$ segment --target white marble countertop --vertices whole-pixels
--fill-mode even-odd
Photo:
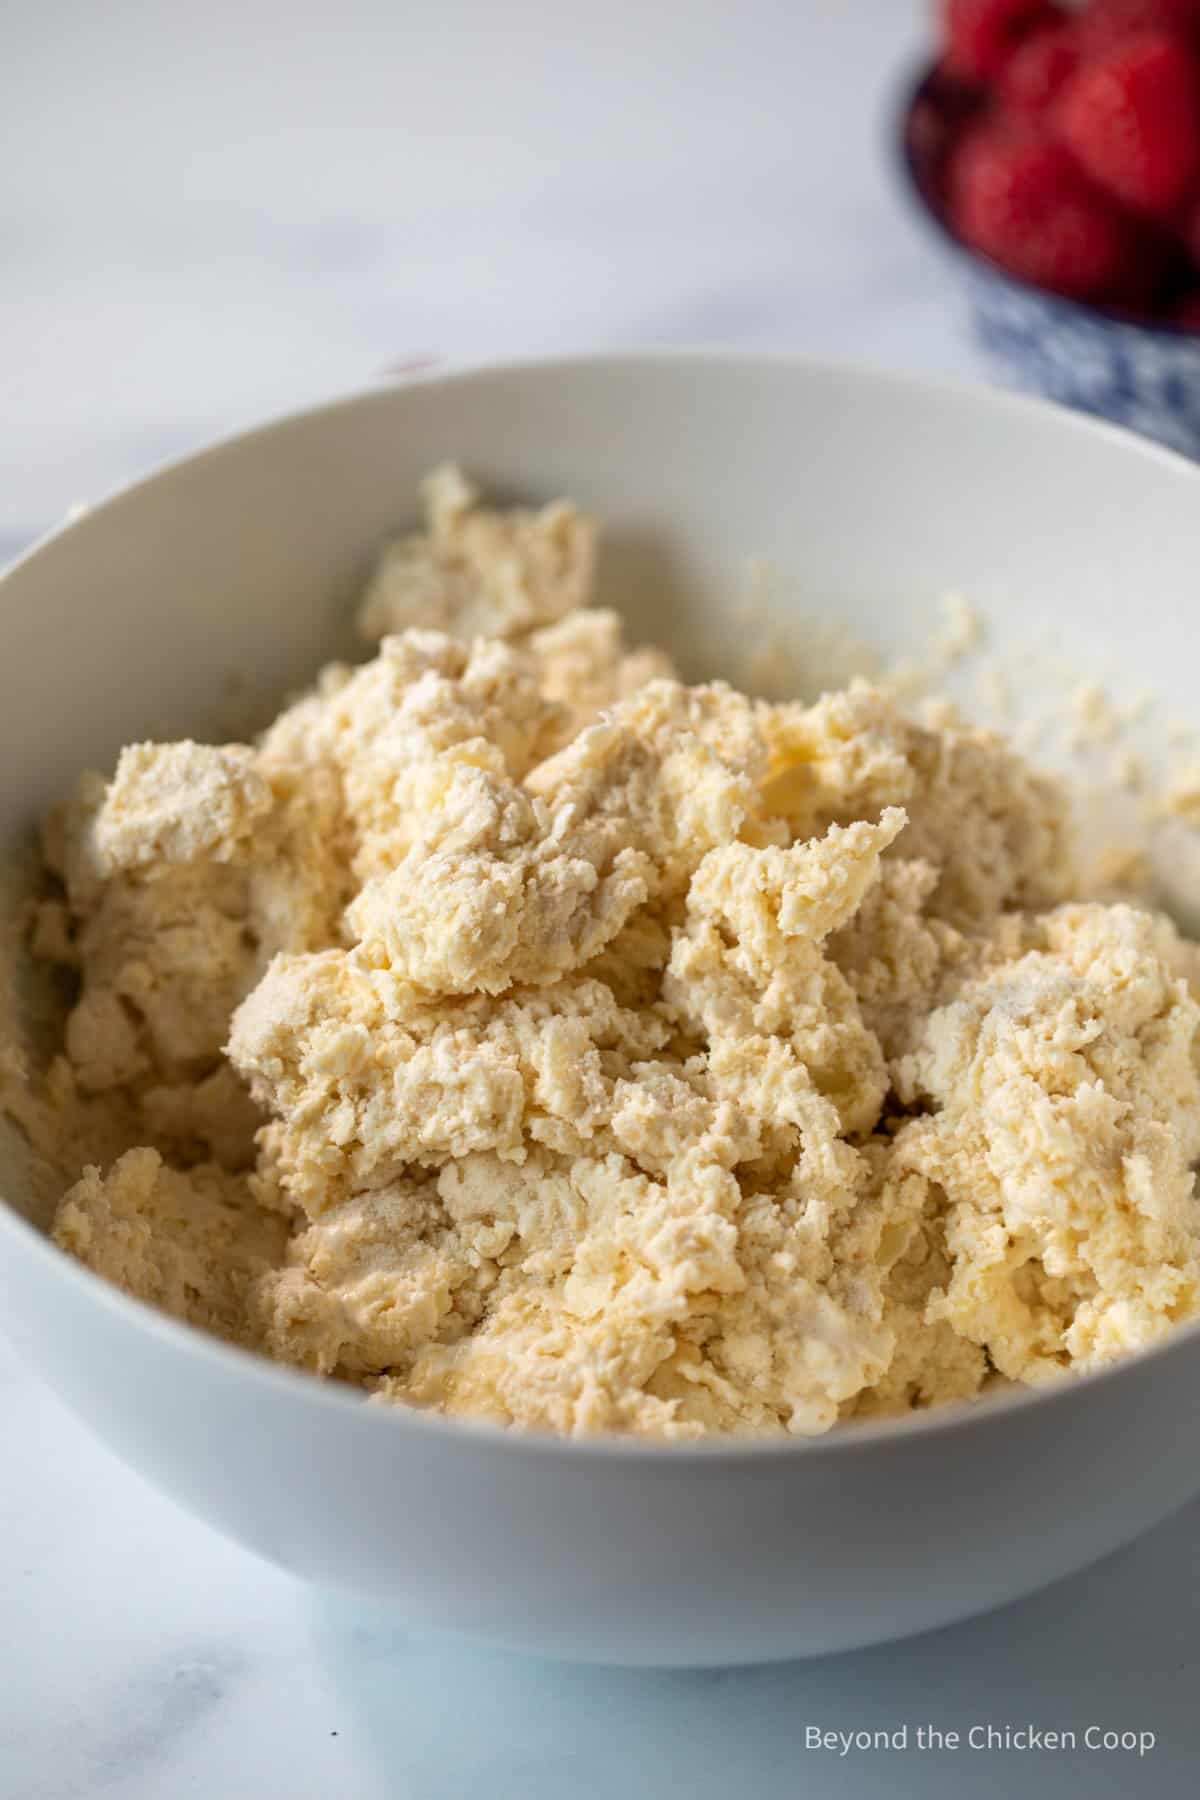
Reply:
[[[0,559],[68,510],[209,437],[424,356],[453,360],[605,345],[712,342],[784,346],[937,372],[970,373],[974,362],[947,272],[899,207],[885,157],[888,106],[924,30],[921,0],[608,0],[604,7],[540,0],[438,0],[437,6],[212,0],[202,9],[47,0],[8,23],[2,75],[7,152],[0,178],[0,384],[4,429]],[[1200,1505],[1086,1575],[994,1616],[892,1648],[771,1669],[681,1675],[561,1668],[421,1639],[351,1603],[303,1589],[186,1517],[111,1458],[0,1345],[0,1607],[6,1652],[0,1688],[0,1794],[3,1800],[279,1796],[302,1800],[499,1796],[840,1795],[1192,1795],[1200,1769],[1196,1639]],[[805,1729],[874,1730],[909,1725],[1149,1730],[1152,1753],[808,1750]]]

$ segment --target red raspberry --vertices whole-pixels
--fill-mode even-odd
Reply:
[[[1176,304],[1170,314],[1171,322],[1187,329],[1200,332],[1200,291],[1194,291],[1183,296]]]
[[[1130,208],[1155,218],[1171,213],[1200,175],[1200,81],[1195,58],[1181,41],[1161,32],[1133,37],[1080,68],[1063,88],[1054,112],[1063,139],[1091,179]]]
[[[1149,31],[1161,31],[1195,37],[1200,35],[1200,0],[1091,0],[1079,16],[1078,27],[1082,50],[1085,55],[1103,54],[1125,39]]]
[[[1200,204],[1193,204],[1184,210],[1179,227],[1179,237],[1193,265],[1200,269]]]
[[[1055,22],[1034,29],[1012,54],[999,76],[998,91],[1003,102],[1015,110],[1035,116],[1045,111],[1078,65],[1080,58],[1079,36],[1074,24]]]
[[[1180,266],[1177,247],[1169,236],[1152,225],[1127,219],[1130,240],[1121,272],[1104,290],[1103,301],[1108,306],[1137,315],[1153,314],[1160,309],[1164,287],[1169,289],[1178,275]]]
[[[1050,0],[943,0],[943,30],[947,63],[960,78],[986,84],[998,76],[1009,56],[1025,34],[1036,23],[1056,16],[1058,10]]]
[[[1133,246],[1133,228],[1119,210],[1083,177],[1068,152],[1054,141],[999,125],[988,125],[967,136],[952,159],[949,183],[949,219],[963,240],[1014,274],[1040,286],[1078,298],[1097,296],[1118,280]]]

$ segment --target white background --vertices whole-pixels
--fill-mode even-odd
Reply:
[[[421,357],[457,359],[592,346],[706,342],[784,346],[954,374],[973,367],[950,275],[903,209],[888,161],[889,112],[926,29],[917,0],[605,0],[426,0],[425,5],[208,0],[200,6],[0,1],[0,418],[0,559],[66,511],[210,436]],[[601,1796],[1108,1795],[1191,1796],[1200,1766],[1196,1650],[1200,1507],[1083,1577],[996,1616],[891,1649],[769,1670],[690,1674],[563,1669],[418,1639],[346,1602],[308,1592],[194,1524],[114,1461],[0,1348],[0,1797],[13,1800],[429,1797],[483,1794],[539,1800]],[[1144,1763],[1117,1754],[850,1754],[805,1751],[804,1728],[872,1729],[905,1723],[1154,1729],[1160,1745]]]

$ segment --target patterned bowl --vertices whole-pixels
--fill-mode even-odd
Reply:
[[[905,183],[919,213],[953,255],[963,275],[975,337],[992,371],[1005,385],[1018,387],[1133,429],[1190,456],[1200,458],[1200,333],[1166,323],[1150,324],[1118,310],[1084,304],[1035,287],[965,245],[949,227],[941,201],[941,170],[950,135],[972,103],[936,69],[925,71],[905,95],[899,122],[899,156]]]

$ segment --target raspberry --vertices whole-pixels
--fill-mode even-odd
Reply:
[[[1062,137],[1088,175],[1129,208],[1155,218],[1165,216],[1180,202],[1200,174],[1200,87],[1196,61],[1184,43],[1164,33],[1137,35],[1079,69],[1063,88],[1054,112]]]
[[[1036,22],[1057,16],[1058,9],[1048,0],[943,0],[943,31],[949,65],[960,78],[986,84],[998,76],[1009,56],[1025,34]]]
[[[1189,330],[1200,331],[1200,291],[1194,291],[1183,296],[1175,305],[1170,314],[1171,322]]]
[[[1085,56],[1104,54],[1124,39],[1149,31],[1160,31],[1194,37],[1200,36],[1200,0],[1092,0],[1080,15],[1078,26],[1081,48]]]
[[[1133,227],[1113,204],[1087,182],[1064,147],[1047,138],[990,124],[967,136],[952,159],[949,182],[949,218],[964,241],[1013,273],[1037,285],[1077,298],[1098,296],[1119,278],[1133,246]]]
[[[999,76],[998,91],[1003,102],[1014,110],[1036,116],[1046,110],[1066,81],[1074,72],[1080,60],[1079,34],[1073,24],[1054,22],[1034,29],[1012,54]]]
[[[939,212],[944,211],[946,172],[952,151],[961,134],[979,115],[982,102],[978,88],[963,82],[942,64],[938,64],[925,79],[908,115],[906,126],[906,148],[917,182],[931,205]]]
[[[1179,237],[1193,265],[1200,269],[1200,204],[1194,204],[1185,210],[1179,225]]]
[[[1103,300],[1106,305],[1134,315],[1152,314],[1160,308],[1164,290],[1170,291],[1179,273],[1180,264],[1177,246],[1167,234],[1146,223],[1128,221],[1130,241],[1123,266],[1117,277],[1104,289]]]

